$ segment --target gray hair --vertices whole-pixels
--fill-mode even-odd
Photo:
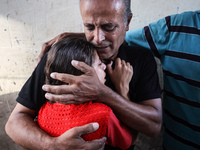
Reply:
[[[129,17],[130,17],[131,13],[131,0],[124,0],[125,2],[124,14],[123,18],[124,24],[126,24]]]

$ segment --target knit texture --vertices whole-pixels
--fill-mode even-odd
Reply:
[[[56,137],[62,134],[66,131],[74,127],[81,126],[90,123],[94,122],[98,122],[99,124],[99,129],[96,131],[92,133],[88,134],[82,136],[84,140],[89,141],[101,138],[105,136],[107,131],[108,120],[110,115],[111,109],[107,106],[101,103],[94,103],[90,102],[78,105],[73,104],[69,105],[66,105],[55,103],[52,104],[48,102],[46,102],[41,108],[38,114],[38,120],[37,120],[39,127],[48,133],[52,136]]]

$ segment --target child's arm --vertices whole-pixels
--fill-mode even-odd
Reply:
[[[124,61],[119,58],[118,57],[115,61],[115,67],[113,71],[112,67],[112,63],[108,64],[107,67],[108,73],[111,79],[111,80],[115,87],[117,92],[122,96],[127,99],[130,100],[129,89],[129,84],[132,78],[133,74],[133,68],[130,64],[130,63]],[[123,149],[124,148],[128,145],[131,146],[129,145],[130,140],[131,139],[131,145],[135,145],[137,142],[137,138],[138,132],[133,130],[130,130],[121,123],[120,122],[113,113],[112,111],[111,114],[109,121],[108,130],[108,143],[115,146],[117,145],[119,147]],[[121,143],[123,143],[121,146],[119,140],[120,138]],[[132,133],[132,134],[131,138],[130,138],[130,133]],[[109,139],[112,139],[112,141],[109,141]],[[124,143],[122,141],[125,140]],[[111,136],[112,138],[109,137]]]
[[[133,74],[133,68],[130,64],[129,62],[124,62],[126,61],[119,59],[121,58],[117,58],[115,61],[115,67],[116,68],[112,69],[112,63],[108,64],[107,67],[108,73],[111,79],[111,80],[115,87],[117,92],[122,96],[127,99],[130,100],[129,91],[129,84],[132,78]]]

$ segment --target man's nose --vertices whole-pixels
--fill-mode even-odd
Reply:
[[[94,40],[96,44],[101,44],[102,41],[105,40],[105,36],[103,31],[102,30],[97,28],[94,33]]]

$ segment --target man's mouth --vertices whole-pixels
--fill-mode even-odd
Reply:
[[[98,50],[102,50],[108,48],[110,46],[96,46],[94,47]]]

